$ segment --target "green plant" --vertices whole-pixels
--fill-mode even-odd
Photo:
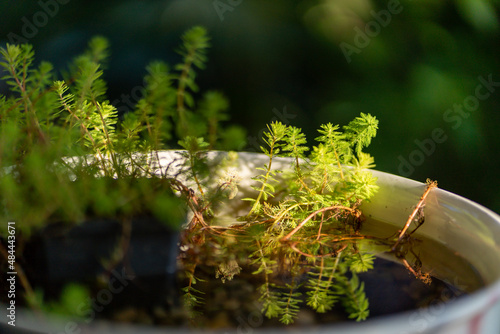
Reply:
[[[263,140],[268,145],[261,149],[269,160],[265,166],[257,169],[263,173],[253,179],[260,185],[254,188],[257,192],[256,198],[246,198],[253,204],[245,218],[247,224],[234,226],[240,239],[246,237],[245,249],[255,270],[254,275],[264,275],[264,282],[259,289],[264,313],[268,317],[279,317],[284,324],[292,323],[303,301],[317,312],[327,312],[339,299],[353,319],[364,320],[369,315],[368,302],[356,274],[372,269],[374,255],[359,250],[358,243],[367,238],[360,233],[362,216],[358,208],[362,200],[368,200],[377,190],[376,180],[366,168],[373,165],[373,158],[360,150],[375,136],[378,121],[367,113],[362,115],[344,127],[344,132],[337,131],[340,127],[327,124],[319,129],[318,145],[314,146],[309,157],[304,154],[308,151],[305,137],[298,128],[277,122],[270,124]],[[292,157],[292,173],[282,175],[283,183],[276,180],[279,171],[273,169],[272,162],[276,157]],[[288,189],[284,198],[271,202],[280,186]],[[202,234],[210,230],[192,229],[191,234]],[[291,276],[286,282],[279,282],[278,277]],[[300,290],[303,286],[308,290],[304,297]],[[309,268],[307,276],[303,272],[305,268]]]
[[[276,122],[270,123],[263,139],[266,145],[262,150],[269,160],[255,178],[255,197],[244,199],[251,202],[247,212],[243,217],[235,217],[232,226],[219,226],[217,220],[218,210],[237,198],[239,176],[225,168],[238,161],[232,152],[218,165],[208,158],[209,149],[229,150],[241,146],[243,130],[223,125],[229,104],[223,95],[214,91],[203,94],[198,102],[195,68],[203,69],[210,40],[204,27],[194,27],[184,34],[179,52],[183,60],[171,70],[165,62],[154,61],[147,68],[143,96],[132,111],[121,115],[107,99],[102,69],[109,55],[107,40],[101,37],[92,39],[86,52],[73,60],[61,81],[49,63],[43,62],[34,68],[34,53],[30,45],[8,45],[0,50],[6,83],[10,86],[9,95],[0,97],[0,199],[2,204],[1,221],[19,220],[19,242],[29,242],[29,236],[50,222],[63,222],[74,225],[93,217],[117,218],[126,228],[131,216],[150,214],[162,222],[180,221],[180,206],[189,208],[191,219],[182,233],[180,261],[186,284],[183,289],[185,306],[194,318],[203,302],[202,291],[194,287],[204,279],[196,275],[199,267],[207,267],[225,283],[247,270],[263,281],[258,289],[263,312],[268,318],[278,317],[283,324],[292,324],[301,306],[306,305],[320,313],[328,312],[339,301],[352,319],[363,320],[369,316],[369,304],[357,274],[372,269],[374,257],[368,250],[371,242],[384,243],[395,251],[408,243],[406,228],[397,238],[377,239],[361,233],[363,218],[358,206],[377,192],[376,180],[368,169],[374,166],[372,157],[363,151],[376,134],[378,122],[373,116],[363,113],[341,129],[329,123],[320,127],[316,145],[309,148],[305,137],[299,128]],[[31,305],[40,307],[42,293],[34,292],[19,265],[17,269]],[[167,167],[160,164],[160,150],[181,148],[179,161],[172,161]],[[274,158],[290,158],[290,170],[280,171],[273,168]],[[119,248],[105,264],[114,266],[123,252]],[[61,306],[50,304],[50,308],[59,309],[68,303],[63,295]],[[421,274],[416,267],[407,265],[417,276]]]
[[[119,116],[116,108],[106,98],[106,84],[102,78],[102,69],[109,55],[107,39],[96,37],[90,41],[88,50],[82,55],[75,58],[64,75],[65,80],[57,80],[51,64],[43,61],[34,69],[34,53],[30,45],[9,45],[0,51],[3,59],[1,64],[6,74],[3,79],[10,87],[9,95],[1,97],[0,112],[1,130],[0,163],[3,167],[1,187],[2,201],[5,205],[4,218],[26,221],[21,228],[29,229],[45,222],[53,215],[59,214],[59,210],[68,211],[65,199],[72,196],[66,179],[93,177],[98,173],[121,180],[141,176],[150,176],[155,173],[152,169],[158,149],[177,148],[176,141],[190,145],[190,138],[206,136],[210,141],[206,148],[232,148],[221,146],[216,129],[223,127],[219,123],[227,117],[224,113],[229,104],[222,94],[212,91],[204,94],[199,104],[195,104],[193,96],[188,90],[197,91],[193,66],[203,68],[206,61],[205,53],[210,43],[205,28],[195,27],[184,33],[180,52],[183,62],[175,66],[175,71],[170,71],[168,65],[159,61],[152,62],[147,68],[143,98],[138,102],[135,110]],[[91,198],[80,198],[70,201],[69,207],[76,202],[71,215],[81,216],[87,205],[95,201]],[[239,130],[230,132],[234,135],[228,141],[241,146],[243,132]],[[37,201],[19,201],[25,194],[36,192]],[[60,183],[64,191],[50,191],[52,183]],[[72,217],[58,217],[71,221],[79,220]],[[194,165],[189,171],[196,177]],[[70,160],[66,157],[82,157]],[[188,132],[185,123],[190,123]],[[51,173],[40,173],[42,169]]]
[[[166,62],[154,61],[148,66],[142,100],[138,101],[135,110],[119,115],[117,109],[106,98],[106,84],[102,78],[104,68],[109,56],[108,41],[102,37],[96,37],[91,40],[87,51],[73,60],[61,77],[56,74],[51,64],[44,62],[35,65],[34,51],[30,45],[8,45],[0,50],[0,63],[5,74],[3,79],[10,89],[8,93],[0,98],[0,198],[2,205],[1,215],[3,221],[18,221],[18,250],[22,248],[32,234],[51,222],[61,221],[74,225],[94,217],[110,217],[126,222],[129,216],[151,214],[160,220],[177,224],[174,228],[178,229],[184,205],[170,194],[173,190],[188,195],[185,187],[166,177],[165,170],[155,170],[159,149],[179,147],[176,142],[191,143],[188,135],[209,137],[211,148],[232,148],[223,143],[230,143],[235,147],[240,146],[244,133],[240,128],[231,127],[231,137],[219,138],[216,130],[224,128],[219,121],[225,120],[228,103],[223,95],[215,91],[205,92],[199,103],[195,103],[192,93],[197,92],[193,67],[203,68],[206,59],[204,54],[209,46],[209,39],[205,28],[196,27],[183,34],[180,52],[182,60],[172,72]],[[31,300],[36,300],[21,267],[18,266],[21,280]],[[196,179],[198,163],[187,169]],[[145,177],[158,179],[152,185],[140,180]],[[7,225],[2,224],[0,230],[4,233]]]

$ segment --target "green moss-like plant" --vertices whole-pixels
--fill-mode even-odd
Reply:
[[[284,325],[293,323],[301,307],[308,306],[320,314],[331,310],[336,303],[341,303],[351,318],[361,322],[369,316],[369,304],[357,274],[372,269],[374,256],[363,249],[362,244],[373,239],[361,234],[362,214],[359,209],[361,203],[370,199],[377,192],[376,180],[368,169],[374,166],[372,157],[363,151],[377,133],[378,121],[370,114],[362,114],[344,127],[328,123],[320,127],[316,145],[308,146],[305,136],[299,128],[277,122],[269,124],[263,139],[266,145],[261,149],[268,159],[255,178],[255,197],[247,198],[250,203],[246,216],[234,217],[234,224],[228,227],[216,226],[217,209],[236,198],[238,176],[227,172],[217,181],[212,178],[216,174],[207,157],[208,151],[214,149],[231,150],[242,146],[243,131],[236,127],[224,127],[222,121],[227,120],[228,101],[220,92],[206,91],[197,102],[196,70],[204,69],[210,39],[204,27],[195,27],[184,33],[179,53],[183,60],[171,69],[168,64],[157,60],[147,66],[143,96],[132,111],[122,114],[106,98],[106,84],[102,78],[102,69],[109,56],[107,39],[100,37],[92,39],[86,52],[73,60],[63,78],[58,76],[48,62],[42,62],[34,68],[34,53],[30,45],[8,45],[0,50],[4,79],[11,89],[6,96],[0,96],[0,221],[18,221],[19,242],[26,242],[32,234],[51,222],[63,222],[74,225],[92,217],[112,217],[124,223],[133,215],[151,214],[161,221],[181,221],[180,206],[189,208],[191,219],[182,233],[180,260],[184,274],[184,304],[193,317],[203,303],[202,292],[196,288],[198,267],[207,266],[224,282],[240,275],[243,268],[262,281],[258,288],[263,313],[269,318],[277,317]],[[182,157],[180,173],[172,176],[167,170],[157,170],[159,150],[178,149]],[[29,301],[35,306],[41,299],[33,292],[21,266],[16,267]],[[288,157],[291,163],[288,171],[281,172],[273,168],[273,159]],[[394,247],[405,243],[405,235],[400,235]],[[1,234],[7,233],[5,224],[0,224]],[[392,240],[376,240],[391,246]],[[6,245],[1,245],[2,255],[6,255]],[[109,259],[110,266],[120,259]]]

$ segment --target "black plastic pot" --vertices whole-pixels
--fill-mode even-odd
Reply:
[[[97,293],[96,298],[106,304],[106,309],[113,305],[122,307],[129,305],[155,306],[159,305],[171,308],[178,305],[178,287],[176,283],[176,261],[178,250],[179,232],[168,227],[169,225],[150,216],[132,217],[128,232],[123,224],[116,220],[101,220],[97,219],[86,221],[75,227],[69,228],[61,224],[52,224],[43,229],[33,240],[26,252],[28,261],[33,264],[29,275],[35,286],[41,287],[49,297],[57,297],[64,285],[71,282],[90,283],[100,275],[107,277],[107,282]],[[117,261],[113,262],[113,252],[122,251]]]

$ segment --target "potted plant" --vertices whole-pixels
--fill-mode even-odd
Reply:
[[[456,272],[467,277],[468,291],[498,279],[498,273],[474,262],[469,254],[453,257],[454,266],[430,265],[429,249],[445,253],[445,246],[431,242],[442,239],[457,248],[441,227],[427,227],[434,218],[453,215],[430,201],[449,196],[437,192],[435,181],[417,185],[373,171],[373,158],[363,151],[377,133],[378,121],[370,114],[362,114],[345,126],[321,125],[316,143],[309,147],[301,129],[275,121],[268,125],[261,154],[230,152],[231,144],[239,141],[242,131],[235,127],[222,128],[220,121],[226,119],[227,100],[218,92],[208,92],[195,104],[195,69],[204,67],[209,42],[205,29],[197,26],[184,33],[180,50],[183,62],[170,71],[166,64],[156,61],[148,67],[143,96],[133,111],[122,115],[106,100],[101,68],[108,54],[105,39],[93,38],[86,53],[74,60],[63,80],[54,80],[51,65],[43,62],[32,70],[33,52],[29,45],[9,46],[1,52],[11,95],[1,99],[1,148],[2,170],[0,183],[3,213],[2,242],[3,279],[9,283],[3,296],[8,314],[4,325],[74,333],[83,329],[103,333],[107,327],[95,318],[128,323],[168,325],[176,332],[188,328],[241,329],[241,318],[248,328],[253,313],[255,326],[312,325],[352,319],[361,322],[347,332],[372,325],[369,312],[381,315],[415,308],[428,297],[427,306],[444,296],[455,298],[465,292],[460,289],[463,280],[453,281]],[[404,273],[410,292],[418,295],[412,302],[384,309],[391,302],[378,295],[378,311],[370,307],[369,294],[380,289],[382,278],[372,274],[376,265],[386,274]],[[44,321],[48,309],[80,317],[54,325]],[[498,217],[481,209],[487,217],[484,230],[497,231]],[[482,239],[486,245],[477,248],[492,250],[491,261],[498,259],[494,241]],[[475,264],[480,275],[461,267],[468,262]],[[459,239],[476,232],[469,226],[458,234]],[[32,307],[36,325],[32,327],[33,318],[18,306]],[[375,285],[370,293],[364,284]],[[112,331],[123,330],[117,323]]]

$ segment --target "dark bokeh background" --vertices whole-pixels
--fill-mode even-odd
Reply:
[[[344,124],[362,112],[374,114],[380,121],[380,131],[369,150],[375,157],[378,169],[423,181],[428,177],[439,181],[440,187],[465,196],[500,213],[499,143],[500,107],[500,47],[499,0],[414,1],[324,0],[285,1],[281,0],[179,0],[107,1],[55,0],[23,1],[3,0],[0,5],[0,44],[26,41],[34,45],[38,59],[46,59],[62,70],[70,58],[82,51],[93,34],[103,35],[111,41],[112,54],[105,76],[109,83],[109,99],[123,107],[126,103],[121,94],[134,95],[142,83],[145,65],[152,59],[164,59],[172,65],[181,59],[173,50],[179,43],[179,35],[192,25],[205,25],[212,37],[209,65],[199,76],[201,89],[220,89],[230,98],[232,120],[244,126],[250,135],[246,150],[255,150],[253,140],[259,136],[266,123],[276,118],[304,129],[311,141],[319,124],[329,122]],[[484,86],[479,94],[491,93],[487,98],[474,99],[480,76],[498,83],[488,92]],[[357,48],[347,59],[342,51],[341,42]],[[467,117],[461,115],[453,108],[470,102]],[[358,32],[366,30],[370,36],[364,40]],[[433,141],[432,132],[440,134]]]

